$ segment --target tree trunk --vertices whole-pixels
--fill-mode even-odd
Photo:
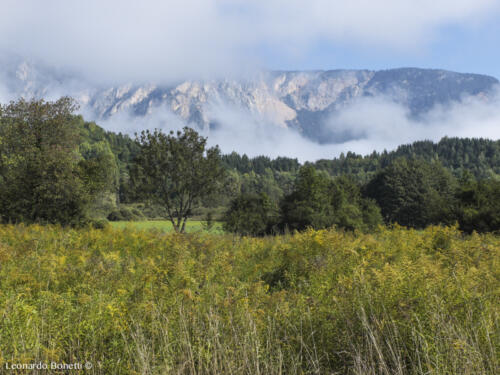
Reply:
[[[187,219],[188,218],[184,218],[184,219],[181,229],[180,233],[185,233],[185,227]]]

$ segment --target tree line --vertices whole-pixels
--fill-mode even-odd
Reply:
[[[62,98],[55,102],[20,100],[0,107],[0,217],[2,222],[42,222],[69,225],[103,225],[103,219],[127,219],[135,215],[126,208],[135,204],[140,216],[153,207],[172,223],[176,231],[183,232],[187,220],[202,209],[210,215],[216,211],[227,231],[258,236],[312,227],[317,229],[335,226],[349,230],[371,231],[383,224],[398,224],[419,229],[431,224],[457,224],[466,232],[500,230],[500,140],[444,138],[438,143],[423,141],[401,146],[394,151],[361,156],[350,152],[333,159],[300,164],[297,159],[282,157],[273,159],[263,156],[253,158],[235,153],[222,156],[218,147],[207,147],[207,140],[192,129],[186,128],[179,132],[144,131],[134,138],[118,133],[109,132],[73,113],[77,109],[72,98]]]
[[[500,181],[493,179],[478,180],[466,171],[459,180],[438,162],[429,162],[418,158],[410,159],[400,158],[381,170],[366,184],[359,183],[352,176],[344,175],[333,178],[309,164],[300,169],[291,194],[287,194],[274,205],[266,194],[242,194],[232,202],[224,218],[226,230],[244,234],[259,235],[278,233],[288,230],[302,230],[308,228],[321,229],[335,226],[348,230],[371,231],[384,224],[397,224],[414,228],[424,228],[430,225],[453,225],[458,223],[461,230],[469,233],[473,231],[484,232],[498,231],[500,227]]]

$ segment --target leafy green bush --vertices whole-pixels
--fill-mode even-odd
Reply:
[[[105,229],[110,227],[108,220],[104,219],[94,219],[90,221],[90,226],[95,229]]]
[[[120,209],[114,210],[108,215],[107,219],[110,221],[135,221],[139,220],[144,219],[144,214],[143,216],[142,212],[135,208],[123,207],[118,208]]]
[[[133,220],[139,220],[144,219],[144,215],[143,214],[139,209],[135,208],[131,208],[130,211],[132,215],[133,215],[135,219]]]
[[[125,220],[122,215],[120,211],[118,210],[113,210],[107,217],[108,220],[111,221],[123,221]]]
[[[255,194],[241,194],[231,202],[230,206],[223,218],[223,226],[224,230],[242,235],[261,236],[274,232],[277,221],[277,209],[272,203],[266,194],[263,193],[259,195]]]

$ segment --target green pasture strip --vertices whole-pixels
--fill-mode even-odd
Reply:
[[[171,222],[167,220],[156,220],[152,221],[122,221],[110,222],[112,228],[117,229],[124,229],[128,228],[142,230],[148,230],[153,229],[162,231],[169,232],[173,231],[173,227]],[[205,231],[211,233],[223,233],[222,227],[222,223],[218,222],[214,223],[213,227],[207,231],[204,227],[202,221],[193,220],[186,223],[186,231],[191,233]]]

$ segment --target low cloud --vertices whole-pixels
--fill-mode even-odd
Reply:
[[[12,98],[10,93],[8,89],[3,85],[0,82],[0,104],[4,104],[9,102]]]
[[[421,140],[439,141],[443,137],[480,137],[500,140],[500,93],[488,100],[471,97],[447,106],[438,106],[417,120],[412,119],[407,108],[384,97],[366,98],[361,99],[329,118],[324,125],[325,129],[333,134],[341,134],[338,142],[327,144],[319,144],[305,137],[296,129],[282,127],[259,115],[237,106],[222,102],[212,103],[206,107],[206,113],[213,125],[204,129],[198,129],[202,135],[207,136],[209,145],[219,145],[224,154],[234,151],[251,156],[266,155],[274,158],[278,156],[297,157],[301,162],[339,156],[341,152],[351,151],[365,155],[374,151],[393,150],[399,145]],[[121,113],[99,123],[107,129],[132,134],[145,129],[178,130],[187,125],[197,127],[193,124],[187,124],[167,108],[159,107],[143,118]]]
[[[183,127],[188,126],[195,128],[196,126],[192,124],[187,124],[178,116],[165,107],[157,107],[150,113],[144,117],[135,115],[130,111],[121,111],[103,120],[95,120],[97,124],[109,131],[117,133],[127,134],[133,137],[135,133],[139,133],[144,130],[151,130],[158,129],[165,132],[181,130]],[[85,119],[94,119],[94,113],[84,107],[82,113]]]
[[[407,108],[388,99],[383,97],[360,99],[330,118],[326,125],[332,133],[351,134],[351,139],[341,143],[343,150],[366,154],[373,150],[381,151],[394,149],[399,145],[413,142],[419,140],[427,140],[438,141],[445,136],[452,137],[480,137],[494,139],[500,139],[500,95],[497,89],[496,94],[490,99],[471,97],[465,98],[460,102],[454,102],[446,106],[438,105],[418,119],[414,119]]]

